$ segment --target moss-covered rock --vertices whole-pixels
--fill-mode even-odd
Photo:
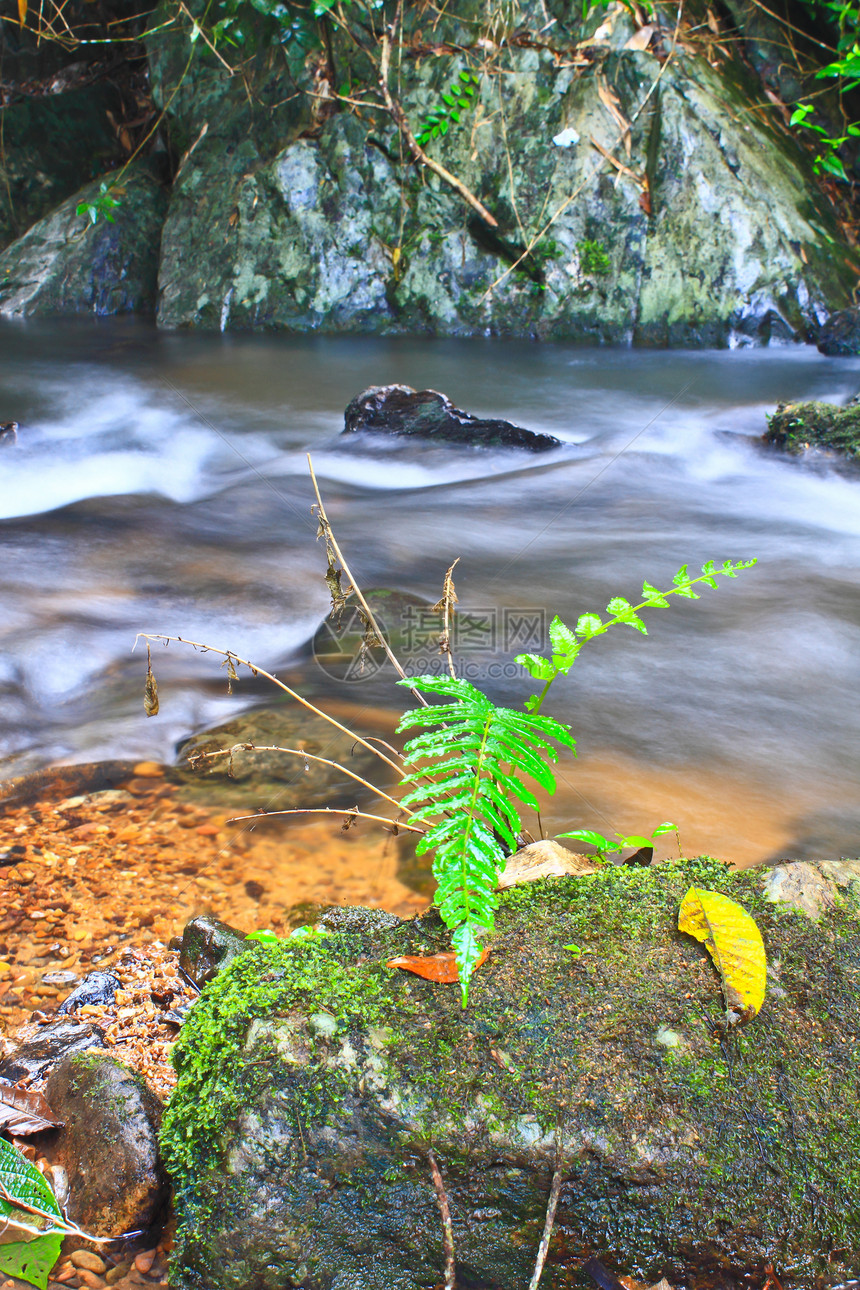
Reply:
[[[187,77],[184,37],[164,29],[149,39],[156,95],[168,108],[182,144],[196,144],[177,177],[163,244],[159,319],[162,325],[458,335],[490,334],[665,345],[713,345],[815,336],[824,315],[849,305],[849,266],[857,263],[798,143],[751,110],[762,89],[740,61],[727,60],[720,69],[679,45],[668,64],[651,51],[627,47],[633,21],[616,6],[605,22],[596,12],[590,27],[602,26],[586,59],[573,48],[582,36],[572,7],[560,7],[552,38],[528,48],[488,30],[487,6],[466,1],[434,19],[431,57],[421,6],[405,6],[406,44],[397,79],[407,117],[416,131],[460,74],[479,72],[480,87],[458,123],[427,146],[435,159],[467,185],[499,222],[492,230],[434,172],[416,167],[387,113],[363,107],[360,115],[319,106],[313,74],[329,74],[316,54],[280,67],[261,56],[242,81],[203,61]],[[331,54],[339,77],[348,75],[357,91],[376,74],[336,30]],[[519,22],[546,25],[537,5],[519,5]],[[631,123],[628,151],[619,137],[618,113]]]
[[[168,204],[157,161],[140,158],[122,176],[114,192],[120,203],[109,220],[102,218],[94,225],[76,211],[80,204],[97,200],[101,183],[118,179],[118,172],[86,186],[37,223],[0,255],[0,314],[8,316],[151,313],[155,310],[161,228]]]
[[[779,404],[776,411],[768,420],[768,427],[763,441],[793,454],[799,454],[810,449],[818,449],[845,455],[848,459],[860,460],[860,403],[855,402],[844,407],[820,402]]]
[[[373,918],[332,934],[253,948],[206,988],[184,1028],[175,1055],[180,1080],[167,1112],[162,1140],[181,1223],[172,1283],[183,1290],[304,1286],[320,1290],[411,1290],[438,1285],[442,1260],[440,1221],[426,1153],[433,1146],[450,1198],[461,1284],[505,1288],[528,1284],[557,1150],[563,1151],[564,1179],[545,1286],[576,1286],[578,1259],[591,1251],[619,1270],[689,1288],[763,1282],[765,1264],[773,1263],[785,1288],[808,1290],[819,1274],[860,1273],[860,1122],[854,1112],[860,1097],[860,930],[857,865],[840,868],[841,896],[812,921],[798,909],[768,900],[761,873],[733,873],[717,862],[702,860],[539,882],[503,894],[490,958],[473,980],[470,1007],[462,1011],[457,990],[384,967],[389,956],[443,949],[447,937],[434,913],[400,925]],[[745,1028],[723,1033],[719,981],[702,947],[675,931],[679,901],[691,884],[719,890],[742,902],[763,929],[770,965],[770,989],[759,1017]]]

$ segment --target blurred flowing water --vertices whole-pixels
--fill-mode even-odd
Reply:
[[[234,650],[387,733],[405,697],[387,671],[341,684],[316,665],[307,643],[328,608],[305,453],[311,451],[335,531],[362,586],[392,588],[436,601],[444,572],[456,556],[461,614],[472,614],[459,651],[468,675],[516,706],[534,687],[509,661],[533,626],[557,612],[568,621],[621,593],[635,603],[643,578],[668,587],[679,564],[757,556],[758,568],[648,618],[648,637],[622,627],[586,647],[570,677],[555,684],[549,711],[573,724],[581,759],[562,764],[559,790],[543,825],[646,831],[667,818],[681,825],[683,847],[750,864],[780,855],[827,857],[860,854],[860,474],[829,461],[801,462],[765,452],[754,442],[778,400],[843,400],[860,390],[860,361],[827,359],[806,348],[687,353],[602,350],[507,342],[180,335],[115,322],[3,325],[0,329],[0,419],[21,423],[18,446],[0,449],[0,776],[51,764],[133,756],[172,760],[177,739],[264,700],[264,689],[243,683],[229,698],[217,657],[174,646],[154,653],[163,713],[148,721],[141,708],[146,656],[131,649],[137,631],[164,632]],[[443,390],[462,408],[552,433],[565,443],[549,455],[461,450],[394,441],[338,440],[345,405],[360,389],[392,381]]]

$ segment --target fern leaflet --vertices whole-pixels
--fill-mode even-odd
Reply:
[[[487,696],[463,679],[423,676],[399,682],[423,693],[444,695],[456,702],[408,710],[399,721],[398,732],[420,726],[425,730],[406,742],[403,761],[409,772],[401,782],[416,785],[401,801],[414,812],[410,821],[431,825],[416,849],[418,854],[434,851],[433,873],[438,885],[436,900],[445,923],[452,931],[464,1006],[468,999],[468,984],[481,950],[479,934],[492,931],[498,900],[495,891],[505,858],[505,847],[515,850],[521,825],[516,801],[537,808],[538,801],[520,775],[528,776],[551,794],[556,783],[548,762],[558,760],[552,740],[574,750],[576,746],[568,728],[550,717],[529,715],[494,705]]]
[[[672,587],[662,592],[647,581],[643,583],[641,603],[633,607],[624,597],[614,596],[607,605],[607,611],[611,616],[605,623],[597,613],[585,613],[580,616],[574,629],[567,627],[557,615],[553,618],[549,630],[552,653],[550,659],[534,654],[517,654],[515,661],[524,667],[534,679],[545,682],[542,691],[526,701],[526,707],[533,715],[538,712],[554,679],[569,672],[584,643],[620,623],[629,625],[646,635],[647,628],[639,615],[639,610],[669,607],[668,595],[677,595],[686,599],[698,599],[700,594],[693,589],[696,584],[702,583],[716,589],[718,576],[733,578],[741,571],[753,566],[758,562],[754,559],[734,562],[727,560],[718,568],[712,560],[703,564],[701,575],[691,576],[685,564],[674,576]]]

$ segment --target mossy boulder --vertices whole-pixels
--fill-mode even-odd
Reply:
[[[330,74],[319,52],[298,60],[297,41],[288,46],[289,68],[260,56],[239,79],[202,56],[185,81],[186,36],[155,21],[149,44],[154,90],[183,146],[195,145],[177,175],[163,241],[159,317],[161,325],[306,331],[522,336],[650,345],[709,345],[812,338],[827,314],[848,307],[856,259],[798,141],[758,112],[762,85],[737,58],[716,67],[665,32],[662,46],[643,49],[627,44],[635,30],[629,13],[596,11],[585,34],[574,7],[559,7],[551,39],[537,36],[531,48],[500,33],[484,4],[466,0],[434,18],[431,49],[422,6],[404,6],[404,52],[397,76],[405,113],[416,132],[460,75],[481,73],[472,103],[428,151],[475,194],[498,222],[492,229],[437,174],[414,164],[387,112],[370,107],[355,115],[319,98],[319,85]],[[331,55],[339,78],[348,74],[355,92],[375,93],[376,73],[347,37],[335,28]],[[544,28],[547,10],[537,4],[518,6],[518,21]],[[632,126],[624,144],[610,102]],[[584,34],[594,39],[585,58],[578,47]]]
[[[321,1290],[427,1290],[439,1284],[443,1259],[440,1219],[427,1159],[434,1149],[450,1200],[461,1284],[507,1290],[529,1282],[558,1151],[563,1161],[563,1184],[544,1286],[585,1285],[575,1270],[590,1252],[618,1271],[691,1289],[764,1283],[764,1266],[774,1264],[785,1290],[801,1290],[860,1273],[860,1062],[860,865],[842,864],[816,919],[767,895],[768,875],[732,872],[716,861],[701,860],[538,882],[503,893],[490,957],[474,978],[469,1008],[460,1008],[459,991],[384,966],[392,955],[442,950],[448,939],[434,912],[403,924],[369,913],[331,934],[254,947],[205,988],[181,1033],[175,1056],[179,1082],[166,1114],[161,1146],[174,1183],[180,1224],[172,1284],[182,1290],[258,1290],[300,1286]],[[745,905],[763,930],[770,966],[769,991],[760,1015],[744,1028],[723,1031],[719,978],[701,945],[676,932],[678,904],[691,884],[723,892]]]
[[[161,227],[167,210],[167,197],[157,159],[141,158],[122,174],[118,171],[84,187],[35,224],[0,255],[0,316],[27,316],[109,315],[155,312]],[[102,182],[118,184],[114,192],[120,203],[108,219],[102,218],[95,224],[77,213],[79,204],[97,200]]]
[[[860,462],[860,403],[855,401],[845,407],[821,402],[779,404],[775,413],[768,420],[768,428],[764,436],[765,442],[793,454],[798,455],[811,449],[840,454]]]

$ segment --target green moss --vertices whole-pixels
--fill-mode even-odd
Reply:
[[[422,1249],[432,1264],[439,1220],[421,1161],[428,1141],[437,1144],[456,1207],[494,1206],[502,1216],[491,1248],[480,1223],[463,1243],[477,1242],[471,1266],[502,1285],[511,1282],[511,1250],[526,1250],[545,1203],[545,1180],[518,1164],[537,1143],[551,1160],[558,1128],[570,1150],[564,1229],[587,1232],[590,1248],[616,1254],[628,1271],[656,1280],[667,1251],[707,1245],[722,1228],[731,1236],[722,1253],[759,1268],[766,1255],[800,1269],[786,1287],[810,1284],[823,1223],[835,1244],[851,1246],[860,1230],[860,1127],[842,1111],[860,1101],[860,923],[852,894],[821,925],[765,901],[757,872],[738,873],[706,857],[649,868],[609,867],[592,876],[526,884],[502,894],[491,955],[474,978],[470,1008],[461,1010],[457,991],[383,966],[394,953],[428,954],[446,947],[446,931],[433,913],[391,929],[358,920],[356,932],[250,951],[206,989],[176,1048],[179,1085],[166,1117],[165,1149],[186,1227],[180,1248],[204,1283],[233,1254],[230,1232],[265,1179],[276,1178],[293,1245],[305,1252],[324,1283],[332,1233],[366,1215],[368,1249]],[[762,928],[772,969],[771,990],[760,1016],[746,1028],[725,1034],[720,980],[703,946],[676,931],[678,904],[690,885],[725,892],[752,913]],[[271,1106],[291,1130],[276,1141],[267,1137]],[[412,1266],[386,1290],[423,1284]],[[678,1047],[666,1049],[656,1036],[661,1025],[678,1035]],[[618,1177],[629,1177],[634,1199],[618,1202]],[[563,948],[572,941],[593,952],[574,960]],[[264,1254],[283,1278],[287,1254]],[[365,1269],[355,1283],[376,1290],[375,1272]],[[307,1170],[306,1143],[324,1156]],[[288,1284],[253,1279],[242,1264],[247,1285]],[[323,1226],[308,1217],[325,1203]],[[260,1249],[241,1258],[265,1265]],[[321,1173],[336,1190],[319,1193]],[[244,1114],[264,1127],[249,1130]]]
[[[819,402],[779,405],[776,412],[768,418],[768,429],[764,436],[765,441],[796,455],[812,447],[825,448],[845,455],[850,459],[860,460],[860,405],[854,404],[845,407]]]
[[[603,243],[590,239],[583,239],[577,245],[581,270],[584,274],[592,276],[599,276],[608,274],[611,270],[611,261]]]

